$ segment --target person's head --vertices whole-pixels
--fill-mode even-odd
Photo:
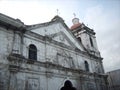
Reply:
[[[72,87],[72,85],[71,81],[67,80],[66,80],[64,84],[64,87]]]

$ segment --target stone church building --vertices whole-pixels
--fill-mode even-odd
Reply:
[[[82,23],[80,23],[78,18],[73,18],[72,23],[73,21],[73,26],[70,28],[66,25],[63,19],[57,15],[49,22],[39,24],[31,25],[26,25],[18,19],[14,19],[10,17],[0,13],[0,90],[60,90],[66,80],[70,80],[72,82],[73,86],[77,88],[77,90],[107,90],[107,80],[106,82],[107,77],[104,73],[104,70],[102,62],[103,58],[102,58],[98,49],[94,30],[91,29]]]

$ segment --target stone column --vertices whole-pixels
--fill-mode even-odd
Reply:
[[[17,54],[21,54],[21,33],[17,31],[15,31],[14,34],[13,40],[13,44],[12,53]]]
[[[16,90],[17,88],[16,89],[17,85],[16,87],[16,81],[17,77],[16,79],[16,73],[12,72],[10,74],[9,87],[9,89],[7,90]]]

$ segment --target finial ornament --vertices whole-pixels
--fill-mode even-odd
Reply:
[[[59,9],[55,10],[57,11],[57,15],[61,14],[59,13]]]
[[[74,13],[73,12],[74,18],[76,18],[76,14]]]
[[[76,18],[76,15],[77,14],[73,13],[74,17],[72,20],[73,24],[79,24],[79,18]]]

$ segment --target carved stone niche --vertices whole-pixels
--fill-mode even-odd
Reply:
[[[28,78],[26,81],[25,86],[25,90],[39,90],[40,86],[39,82],[39,78]]]
[[[87,83],[87,90],[96,90],[95,85],[92,83]]]

